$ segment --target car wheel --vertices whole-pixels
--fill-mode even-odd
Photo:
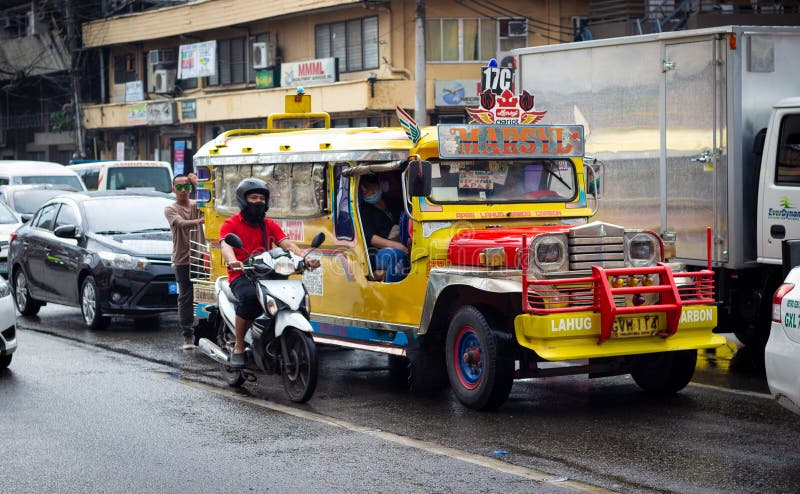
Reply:
[[[7,368],[10,364],[12,360],[13,355],[9,353],[9,355],[0,356],[0,370]]]
[[[31,297],[28,288],[29,284],[26,276],[22,268],[18,268],[15,273],[13,282],[15,303],[18,311],[25,316],[29,316],[36,315],[39,311],[42,305],[42,303],[36,300]]]
[[[96,282],[92,276],[87,276],[83,282],[81,289],[80,304],[85,323],[91,330],[101,330],[107,328],[110,322],[110,317],[102,315],[98,298]]]
[[[489,410],[497,408],[505,402],[509,395],[513,384],[514,360],[505,355],[502,335],[494,329],[485,315],[474,306],[464,306],[457,311],[450,324],[447,335],[446,348],[446,361],[451,387],[460,402],[470,408],[478,410]]]

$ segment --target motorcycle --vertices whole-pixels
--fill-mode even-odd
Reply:
[[[198,346],[204,354],[219,363],[222,376],[229,386],[240,387],[246,380],[255,381],[257,374],[281,374],[285,391],[292,402],[302,403],[308,401],[316,389],[318,364],[315,344],[311,335],[313,330],[309,321],[310,313],[309,295],[300,279],[288,279],[290,275],[302,273],[307,267],[304,257],[323,243],[325,236],[320,232],[312,241],[311,248],[305,256],[298,256],[279,247],[257,254],[247,253],[248,257],[243,263],[244,275],[257,286],[258,298],[264,313],[255,319],[245,336],[247,363],[244,368],[234,368],[229,365],[235,342],[235,305],[238,301],[230,289],[227,277],[219,277],[215,283],[216,305],[207,306],[211,327],[216,329],[216,343],[207,338],[200,338]],[[242,240],[234,234],[228,234],[223,240],[236,249],[242,249]]]

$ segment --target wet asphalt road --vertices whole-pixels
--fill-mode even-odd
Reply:
[[[622,492],[800,492],[800,419],[771,401],[756,359],[732,345],[702,360],[694,382],[676,397],[658,398],[642,393],[628,376],[590,380],[577,376],[515,382],[510,400],[497,412],[485,413],[465,409],[447,390],[434,397],[415,396],[391,383],[385,356],[323,347],[318,390],[308,405],[291,405],[284,397],[279,379],[273,376],[245,386],[245,393],[232,393],[216,376],[216,365],[195,352],[181,352],[173,315],[163,317],[159,328],[136,330],[129,320],[115,319],[109,331],[91,332],[82,327],[79,309],[47,306],[38,317],[18,318],[20,347],[9,372],[0,375],[0,414],[27,433],[11,432],[7,421],[0,424],[0,442],[11,438],[12,471],[21,469],[12,492],[62,491],[65,484],[70,492],[113,491],[215,492],[218,483],[223,490],[366,492],[590,492],[597,487]]]

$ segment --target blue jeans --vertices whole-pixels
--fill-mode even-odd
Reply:
[[[375,253],[375,260],[376,270],[386,270],[384,282],[396,282],[405,278],[409,266],[409,262],[402,250],[395,248],[382,248]]]

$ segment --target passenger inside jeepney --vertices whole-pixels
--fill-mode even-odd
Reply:
[[[394,282],[401,281],[407,274],[409,266],[408,253],[408,247],[400,242],[400,214],[390,208],[384,193],[382,182],[377,175],[369,174],[360,177],[359,184],[360,197],[359,204],[359,209],[364,238],[367,245],[373,280],[377,281]]]

